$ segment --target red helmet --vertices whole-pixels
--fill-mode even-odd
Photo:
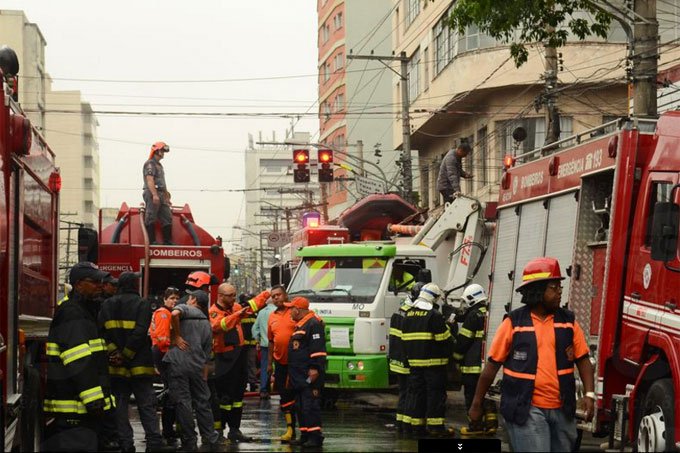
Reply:
[[[196,288],[200,288],[203,286],[212,284],[211,275],[205,272],[201,271],[195,271],[188,275],[187,279],[185,283],[186,285],[191,286]]]
[[[159,151],[169,152],[170,150],[169,146],[164,142],[163,141],[159,141],[154,143],[151,147],[150,155],[149,158],[151,159],[156,152]]]
[[[515,289],[516,291],[530,284],[538,281],[553,280],[563,280],[566,278],[561,276],[559,263],[557,259],[549,257],[540,257],[529,261],[523,269],[522,284]]]

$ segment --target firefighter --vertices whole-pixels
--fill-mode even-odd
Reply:
[[[134,394],[141,422],[145,432],[147,449],[154,451],[170,451],[163,443],[156,412],[156,401],[153,385],[153,377],[155,373],[151,351],[151,346],[148,334],[151,318],[149,303],[140,297],[138,285],[141,273],[123,272],[119,279],[119,294],[109,298],[103,303],[98,319],[106,342],[109,355],[109,370],[113,392],[117,402],[116,419],[121,451],[135,451],[133,430],[129,420],[128,409],[130,395]]]
[[[171,347],[162,360],[169,365],[169,380],[170,390],[176,403],[176,417],[181,430],[182,445],[180,451],[197,451],[197,436],[195,431],[194,412],[203,443],[212,451],[219,451],[225,445],[224,441],[214,428],[214,419],[210,404],[210,391],[206,383],[208,376],[208,366],[212,352],[212,336],[208,314],[209,298],[205,291],[197,290],[190,293],[186,304],[178,304],[172,309],[171,328]]]
[[[410,401],[407,408],[412,412],[406,415],[410,418],[413,434],[417,436],[428,434],[437,436],[449,434],[445,428],[446,386],[447,373],[446,366],[453,351],[453,338],[436,304],[442,293],[437,284],[429,283],[423,286],[413,306],[405,315],[402,326],[402,340],[410,370],[409,379],[409,391]]]
[[[274,374],[274,387],[280,396],[280,407],[286,421],[287,427],[286,431],[279,439],[284,443],[288,443],[296,439],[294,406],[295,398],[291,389],[286,386],[288,378],[288,347],[290,338],[295,328],[295,324],[290,315],[291,309],[285,306],[288,301],[288,295],[283,285],[277,285],[272,288],[271,293],[273,304],[278,308],[270,314],[267,328],[269,342],[268,357],[269,355],[267,371],[269,375]]]
[[[160,141],[152,144],[149,159],[144,163],[143,168],[144,185],[143,196],[145,204],[145,215],[144,222],[147,232],[150,245],[157,245],[156,239],[155,226],[156,220],[160,221],[165,245],[175,245],[172,241],[172,214],[170,208],[170,199],[165,179],[163,166],[160,162],[170,150],[168,145],[164,142]]]
[[[302,297],[297,297],[285,305],[291,309],[291,317],[295,323],[295,330],[290,339],[288,350],[288,371],[289,381],[295,395],[295,405],[299,420],[299,428],[301,433],[300,444],[303,448],[320,448],[323,442],[320,398],[323,390],[326,360],[325,331],[323,322],[314,312],[309,310],[309,301]]]
[[[168,364],[163,362],[163,358],[168,351],[170,346],[170,333],[172,311],[179,299],[180,294],[179,289],[172,287],[168,287],[164,293],[164,304],[154,312],[149,330],[149,334],[152,342],[152,353],[154,364],[160,375],[164,388],[161,398],[162,411],[161,420],[163,437],[168,445],[176,445],[178,436],[174,428],[175,416],[175,403],[169,391],[169,375]]]
[[[68,298],[56,312],[49,328],[46,352],[48,357],[46,394],[44,401],[44,412],[49,417],[54,417],[54,422],[47,427],[45,449],[56,451],[94,451],[98,449],[98,436],[101,418],[112,411],[115,405],[111,396],[105,341],[99,335],[96,317],[96,299],[101,293],[103,279],[109,274],[98,269],[95,264],[88,262],[79,262],[71,268],[69,278],[73,288]]]
[[[241,324],[244,337],[244,353],[246,357],[247,377],[247,387],[250,392],[256,392],[258,387],[257,364],[257,341],[253,336],[253,327],[257,317],[256,313],[251,313],[241,319]],[[239,302],[241,306],[245,306],[248,300],[252,299],[255,295],[241,294],[239,297]]]
[[[557,259],[542,257],[531,260],[523,269],[522,284],[516,289],[522,296],[522,302],[525,306],[510,312],[497,331],[490,348],[488,361],[481,373],[469,414],[473,422],[482,421],[483,399],[501,366],[504,372],[501,388],[500,412],[503,416],[512,446],[514,451],[574,451],[577,436],[574,364],[578,369],[585,393],[584,403],[587,421],[592,420],[595,400],[594,387],[594,373],[585,336],[573,313],[560,307],[563,280]]]
[[[399,392],[396,413],[396,426],[398,434],[410,430],[410,420],[406,414],[411,411],[406,411],[408,398],[408,380],[410,372],[404,349],[402,338],[402,325],[407,312],[413,307],[413,300],[410,296],[405,298],[398,310],[392,316],[390,320],[389,341],[389,370],[396,374]]]
[[[241,321],[250,314],[255,313],[265,306],[266,302],[270,295],[270,291],[264,291],[248,301],[247,305],[243,307],[236,303],[236,290],[234,286],[224,282],[218,288],[218,297],[216,303],[210,307],[209,316],[213,334],[213,350],[215,357],[215,376],[216,388],[219,401],[221,429],[230,428],[226,438],[233,442],[251,442],[252,438],[244,435],[240,430],[243,407],[243,398],[247,376],[246,352],[244,348],[244,335]]]
[[[478,284],[472,284],[467,286],[463,292],[462,297],[466,309],[462,316],[462,325],[458,332],[455,343],[453,358],[458,363],[462,378],[466,410],[469,411],[482,368],[482,344],[484,336],[487,313],[486,305],[488,298],[482,286]],[[485,405],[484,424],[469,423],[469,425],[461,428],[460,433],[466,436],[482,434],[494,434],[497,427],[497,420],[495,410],[492,403]]]

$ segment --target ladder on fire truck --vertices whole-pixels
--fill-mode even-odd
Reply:
[[[448,260],[448,273],[445,284],[442,288],[445,292],[457,295],[462,292],[462,288],[468,284],[475,275],[486,253],[488,246],[485,223],[482,213],[482,205],[478,200],[465,196],[459,196],[451,203],[447,203],[444,210],[438,215],[430,217],[424,225],[388,225],[388,231],[393,234],[412,236],[411,245],[425,245],[437,254],[439,264]]]

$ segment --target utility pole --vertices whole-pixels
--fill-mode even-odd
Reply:
[[[393,72],[400,78],[401,92],[402,137],[402,151],[400,159],[401,163],[403,195],[407,202],[413,202],[413,182],[410,137],[410,125],[409,108],[410,106],[408,84],[408,64],[409,60],[404,51],[397,56],[357,55],[348,54],[346,59],[369,60],[376,60],[380,62]],[[388,61],[400,61],[400,72],[396,71],[386,63]]]
[[[544,100],[546,107],[546,115],[545,120],[546,128],[545,145],[548,145],[559,140],[561,131],[560,126],[560,118],[559,111],[556,104],[556,89],[558,80],[557,76],[558,70],[558,58],[557,49],[546,42],[545,48],[545,74],[544,72],[545,86]]]
[[[656,18],[656,0],[634,0],[633,38],[633,67],[632,72],[634,115],[641,117],[657,117],[657,74],[658,66],[657,61],[660,50],[658,46],[658,22]]]

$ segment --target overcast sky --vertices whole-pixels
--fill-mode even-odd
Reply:
[[[192,2],[172,0],[99,2],[88,0],[3,0],[0,8],[23,10],[30,21],[38,25],[46,40],[46,69],[53,78],[55,90],[80,89],[95,111],[244,112],[315,112],[317,93],[317,31],[316,0],[201,0]],[[226,240],[232,239],[232,225],[244,222],[243,193],[222,191],[244,188],[244,156],[249,132],[257,138],[259,130],[269,139],[274,131],[280,140],[292,120],[261,117],[185,117],[115,116],[99,114],[101,207],[118,207],[124,201],[137,206],[141,199],[141,167],[148,155],[151,143],[161,139],[170,145],[171,151],[163,162],[174,204],[190,203],[196,221],[214,235],[220,235]],[[310,116],[296,122],[295,131],[318,132],[318,120]]]

